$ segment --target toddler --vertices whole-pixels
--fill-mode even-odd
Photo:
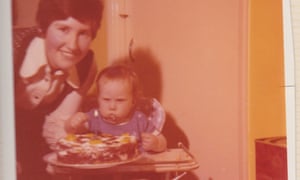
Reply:
[[[138,101],[141,96],[141,92],[139,86],[138,78],[135,72],[129,67],[125,65],[112,65],[102,70],[96,79],[98,108],[92,109],[88,112],[79,112],[73,115],[65,124],[65,128],[68,133],[83,133],[89,131],[98,134],[102,134],[121,135],[128,132],[131,135],[136,136],[143,150],[148,151],[160,152],[165,150],[167,145],[166,139],[161,133],[142,111],[137,110],[136,106]]]

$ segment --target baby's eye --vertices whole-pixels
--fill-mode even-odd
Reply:
[[[125,99],[120,99],[122,98],[115,100],[118,102],[123,102],[127,100]]]
[[[110,98],[101,98],[105,101],[110,101]]]

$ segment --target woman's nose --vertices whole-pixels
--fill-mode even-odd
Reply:
[[[78,36],[74,33],[70,33],[68,36],[67,41],[66,43],[68,48],[73,51],[74,51],[78,50],[79,46],[78,45]]]

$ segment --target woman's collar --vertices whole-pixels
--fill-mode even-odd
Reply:
[[[28,47],[22,64],[19,73],[21,77],[25,78],[30,77],[37,73],[40,67],[45,66],[49,66],[46,57],[44,41],[44,39],[37,37],[35,37],[31,42]],[[67,73],[67,77],[66,82],[71,86],[76,89],[79,88],[80,84],[80,80],[78,74],[76,66],[71,67],[68,72],[65,72],[61,70],[58,70],[52,73],[55,75],[62,75]]]

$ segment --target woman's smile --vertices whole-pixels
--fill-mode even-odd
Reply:
[[[75,59],[76,57],[80,55],[80,54],[78,51],[77,53],[72,51],[62,50],[59,51],[63,54],[61,55],[65,56],[67,58],[71,59]]]

